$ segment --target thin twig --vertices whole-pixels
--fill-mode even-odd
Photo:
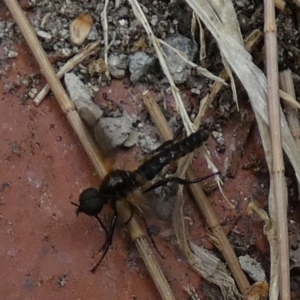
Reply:
[[[200,20],[198,16],[194,13],[193,12],[191,26],[191,31],[194,41],[195,41],[196,24],[196,20],[199,27],[199,43],[200,45],[199,58],[200,63],[206,56],[206,45],[204,33],[205,32]]]
[[[222,57],[222,61],[228,76],[231,84],[230,83],[231,88],[233,101],[235,102],[237,109],[238,112],[239,110],[238,97],[237,95],[236,86],[234,78],[231,67],[230,66],[228,62],[221,52]]]
[[[107,173],[104,160],[94,142],[88,133],[75,108],[73,103],[64,90],[36,36],[33,29],[16,0],[5,0],[6,4],[36,59],[43,74],[47,80],[53,93],[79,139],[87,153],[100,177],[102,177]],[[175,299],[169,285],[152,253],[151,249],[144,237],[143,231],[139,228],[139,224],[134,215],[132,217],[128,227],[130,231],[130,235],[135,238],[135,243],[143,259],[154,282],[162,298],[162,299],[171,300]],[[126,202],[122,202],[120,203],[118,206],[120,215],[124,220],[131,212]]]
[[[271,175],[274,179],[273,192],[274,190],[274,203],[269,203],[271,219],[276,224],[277,234],[277,240],[279,252],[279,276],[280,295],[281,299],[290,300],[290,279],[289,256],[288,230],[287,217],[287,192],[285,183],[281,130],[280,120],[281,116],[280,113],[278,69],[277,39],[276,35],[275,10],[273,0],[264,0],[265,5],[264,9],[265,15],[265,23],[264,27],[265,35],[266,59],[266,67],[268,91],[268,111],[269,117],[271,141],[272,155],[272,170]]]
[[[103,10],[101,13],[101,22],[103,30],[104,42],[104,60],[107,66],[108,66],[108,52],[109,48],[108,37],[108,32],[107,13],[107,8],[109,1],[110,0],[105,0],[105,2]],[[107,78],[110,78],[109,71],[108,69],[105,73]]]
[[[77,54],[73,57],[57,72],[57,76],[58,78],[62,78],[65,74],[72,70],[75,66],[82,62],[84,59],[93,54],[94,54],[94,51],[96,48],[100,43],[100,41],[95,41],[97,42],[90,43]],[[48,83],[47,83],[37,95],[33,101],[36,106],[38,106],[43,100],[50,90],[50,87]]]
[[[296,101],[296,97],[293,97],[289,94],[280,89],[279,91],[279,95],[281,99],[285,101],[291,106],[298,109],[299,111],[300,109],[300,104]]]

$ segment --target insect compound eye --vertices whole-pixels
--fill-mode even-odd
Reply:
[[[79,205],[76,211],[77,215],[82,212],[90,216],[94,216],[98,215],[101,211],[103,207],[103,202],[100,197],[99,193],[96,189],[92,188],[88,188],[81,193],[79,199]]]

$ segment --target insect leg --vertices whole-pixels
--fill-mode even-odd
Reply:
[[[131,209],[131,215],[129,219],[127,220],[125,224],[128,224],[130,221],[133,215],[134,210],[135,212],[143,222],[148,236],[149,236],[154,247],[158,254],[164,259],[166,258],[161,254],[161,253],[158,248],[153,238],[153,236],[150,230],[146,220],[141,212],[133,207],[132,204],[128,203]]]
[[[146,231],[151,240],[152,243],[155,249],[160,256],[164,259],[166,258],[161,254],[161,253],[158,248],[153,238],[153,236],[150,230],[145,218],[141,215],[140,214],[140,218],[141,218],[145,225]]]
[[[108,231],[106,227],[99,217],[98,216],[97,214],[95,217],[98,221],[100,225],[105,232],[106,236],[106,240],[107,239],[108,233]]]
[[[142,192],[144,193],[148,192],[166,184],[170,182],[173,182],[184,185],[197,183],[207,179],[213,176],[220,174],[220,172],[216,172],[216,173],[211,174],[204,177],[193,179],[195,180],[187,180],[182,178],[176,177],[168,177],[161,180],[160,180],[152,185],[144,191]]]
[[[99,260],[95,266],[91,269],[91,272],[94,273],[106,255],[110,246],[112,243],[112,239],[114,234],[116,223],[118,217],[118,213],[116,207],[113,207],[114,213],[114,214],[111,220],[109,232],[107,229],[104,225],[103,223],[98,216],[95,216],[101,226],[104,230],[106,234],[106,238],[104,243],[100,250],[102,253],[102,254]]]

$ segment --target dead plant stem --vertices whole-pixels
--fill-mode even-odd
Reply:
[[[278,71],[277,38],[276,35],[275,13],[274,2],[271,0],[264,0],[265,24],[264,30],[265,34],[266,60],[266,67],[268,90],[268,103],[271,141],[272,155],[272,166],[271,175],[274,179],[274,204],[269,202],[271,219],[276,224],[277,234],[277,239],[279,254],[279,274],[280,298],[283,300],[290,300],[290,279],[289,256],[288,231],[287,220],[287,195],[284,176],[284,169],[282,145],[280,118],[279,86]]]

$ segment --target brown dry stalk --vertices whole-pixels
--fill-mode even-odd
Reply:
[[[273,190],[274,192],[274,203],[269,203],[271,219],[276,224],[277,234],[277,239],[279,254],[279,276],[280,295],[281,299],[288,300],[290,299],[290,279],[289,256],[288,230],[287,219],[287,194],[284,175],[284,169],[281,132],[280,119],[279,85],[278,74],[278,65],[277,44],[274,1],[270,0],[265,0],[265,5],[264,9],[265,15],[265,23],[264,28],[265,36],[266,58],[266,69],[268,89],[268,109],[270,128],[272,155],[272,170],[271,175],[274,180]]]
[[[61,108],[66,115],[72,127],[87,153],[100,177],[103,177],[107,172],[104,161],[104,159],[94,142],[88,133],[75,108],[73,103],[70,99],[62,86],[37,38],[33,29],[16,0],[4,0],[13,17],[38,63],[42,73],[46,79]],[[175,299],[169,285],[153,255],[150,247],[145,238],[144,232],[142,231],[136,218],[133,216],[128,227],[130,235],[134,237],[136,245],[160,294],[162,299],[171,300]],[[130,214],[128,207],[125,202],[118,205],[120,209],[119,213],[121,217]]]
[[[212,207],[209,201],[201,188],[198,184],[191,184],[190,188],[195,200],[198,207],[206,221],[211,232],[211,236],[217,241],[217,246],[221,252],[227,263],[236,281],[239,288],[244,295],[246,294],[246,290],[250,287],[250,285],[244,273],[240,267],[237,257],[234,252],[219,222],[218,218],[214,212]],[[155,123],[164,139],[169,141],[173,136],[171,130],[165,118],[161,112],[159,107],[153,98],[148,94],[143,94],[143,99],[145,104],[154,123]],[[196,179],[191,168],[190,167],[187,172],[188,178],[190,180]]]

